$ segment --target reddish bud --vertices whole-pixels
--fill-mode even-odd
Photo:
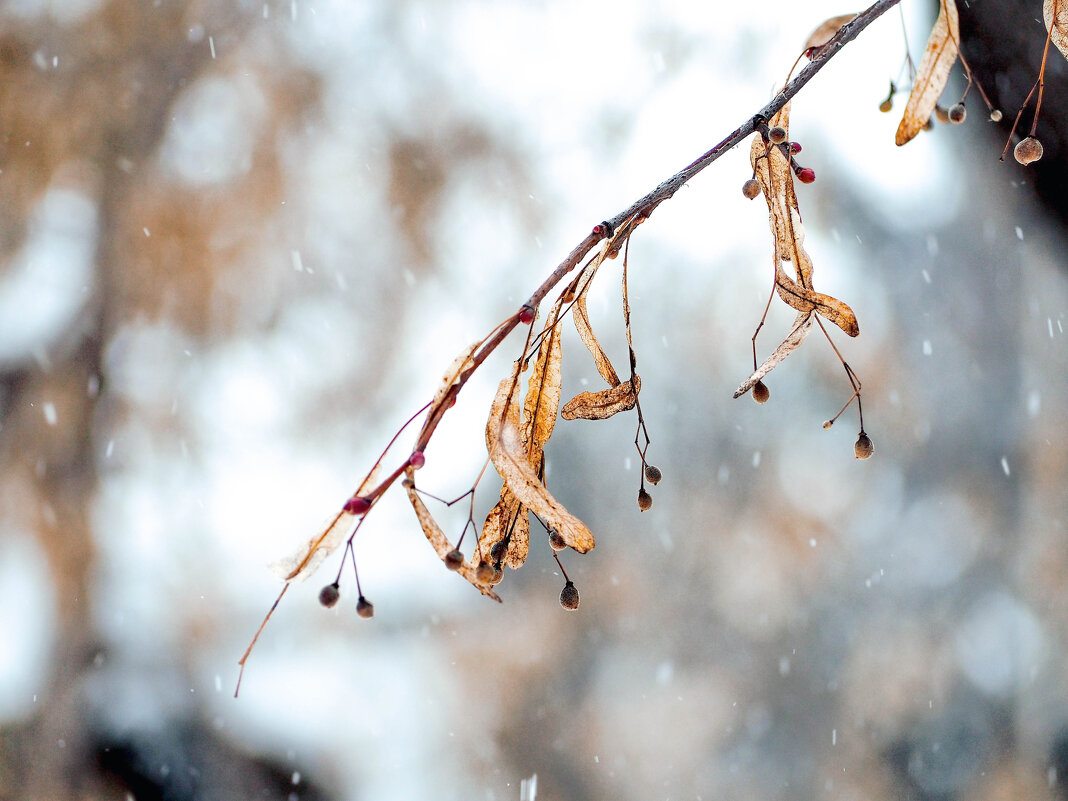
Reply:
[[[527,303],[519,310],[519,320],[521,324],[528,325],[534,321],[535,317],[535,309]]]
[[[367,513],[371,506],[371,501],[367,498],[362,496],[354,495],[345,502],[343,509],[346,513],[358,516],[362,516]]]
[[[791,142],[789,148],[791,154],[796,155],[802,151],[802,147],[800,143],[796,142]]]
[[[815,181],[816,178],[814,170],[810,168],[801,168],[796,171],[797,178],[803,183],[809,184]]]
[[[411,467],[417,470],[421,468],[425,465],[425,454],[421,451],[414,451],[409,458],[409,463]]]

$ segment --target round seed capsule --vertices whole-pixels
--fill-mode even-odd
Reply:
[[[871,440],[866,433],[861,432],[855,444],[854,449],[855,455],[857,459],[867,459],[873,454],[874,448]]]
[[[992,109],[989,114],[990,121],[996,123],[1001,121],[1003,117],[1003,113],[998,109]]]
[[[1021,165],[1027,165],[1041,159],[1043,154],[1043,147],[1041,143],[1037,138],[1029,136],[1018,143],[1014,150],[1014,157]]]
[[[967,113],[965,105],[962,103],[957,103],[950,107],[947,113],[949,121],[954,124],[960,124],[965,121]]]
[[[357,602],[357,614],[362,618],[368,619],[373,617],[374,613],[374,605],[366,599],[363,595],[360,595]]]
[[[495,574],[495,570],[493,566],[486,562],[481,562],[476,571],[476,577],[478,581],[484,584],[490,584]]]
[[[458,549],[454,549],[444,556],[444,560],[445,566],[452,571],[457,571],[462,567],[464,559],[462,552]]]
[[[758,380],[752,388],[752,395],[755,402],[762,404],[766,403],[770,397],[770,391],[766,384],[764,384],[762,380]]]
[[[555,529],[550,529],[548,536],[550,545],[554,551],[560,551],[565,549],[567,545],[561,534]]]
[[[787,139],[787,133],[786,129],[780,126],[774,126],[769,129],[768,136],[770,141],[775,144],[781,144]]]
[[[660,469],[654,465],[648,464],[645,469],[645,479],[651,484],[656,485],[662,480],[662,473]]]
[[[638,506],[641,511],[645,511],[651,508],[653,504],[653,499],[650,493],[643,488],[639,490],[637,500]]]
[[[319,601],[321,605],[327,608],[331,608],[336,604],[340,597],[339,584],[335,582],[327,585],[322,588],[319,594]]]
[[[744,197],[751,200],[758,196],[761,192],[761,188],[760,184],[756,179],[750,178],[743,183],[742,190]]]
[[[491,561],[495,563],[499,562],[504,558],[508,545],[507,540],[499,540],[498,542],[494,543],[490,550],[490,555]]]
[[[493,574],[489,582],[489,583],[494,585],[498,584],[502,581],[504,573],[503,569],[499,566],[493,566]]]
[[[892,101],[889,97],[881,102],[879,106],[879,110],[884,113],[887,113],[891,111],[893,107]]]
[[[580,599],[579,592],[572,581],[568,580],[561,592],[560,597],[560,602],[563,608],[569,610],[575,610],[579,607]]]

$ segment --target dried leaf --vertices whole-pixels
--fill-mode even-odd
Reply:
[[[1051,41],[1064,56],[1068,59],[1068,0],[1044,0],[1043,9],[1043,16],[1045,25],[1050,34]]]
[[[620,379],[609,359],[601,347],[593,332],[589,320],[586,299],[588,284],[577,297],[572,309],[572,317],[577,331],[584,344],[593,357],[599,373],[612,388],[620,385]]]
[[[594,547],[595,540],[588,528],[552,496],[539,478],[537,472],[529,463],[511,407],[516,405],[515,390],[518,385],[519,362],[517,362],[512,374],[501,382],[491,408],[486,431],[487,446],[491,460],[507,486],[523,504],[536,514],[551,528],[555,528],[569,546],[584,554]]]
[[[857,16],[853,14],[845,14],[833,17],[827,20],[814,30],[804,45],[804,51],[811,58],[818,54],[811,51],[828,43],[843,26],[851,21]]]
[[[559,409],[561,393],[561,337],[558,323],[561,303],[557,302],[547,319],[537,359],[532,370],[524,403],[522,438],[527,447],[528,459],[536,470],[540,466],[542,450],[552,434]]]
[[[767,145],[760,136],[755,136],[751,148],[751,162],[769,208],[769,220],[775,243],[775,264],[776,290],[782,300],[799,312],[806,313],[814,310],[852,337],[859,335],[859,326],[855,315],[848,305],[830,296],[816,292],[813,288],[813,262],[804,247],[805,236],[793,182],[793,175],[788,156],[778,147]],[[789,103],[768,123],[786,128],[788,123],[789,107]],[[784,270],[783,263],[792,263],[797,280],[792,279]]]
[[[517,570],[526,560],[529,549],[529,534],[530,528],[528,510],[519,501],[505,483],[502,487],[500,500],[486,517],[478,542],[478,549],[473,560],[473,567],[477,567],[478,562],[489,555],[495,545],[509,537],[507,549],[501,560],[501,564]]]
[[[815,311],[828,320],[838,326],[851,337],[859,336],[859,327],[855,314],[847,304],[831,296],[801,287],[788,276],[777,262],[776,267],[776,290],[782,300],[797,311],[804,313]]]
[[[566,403],[561,411],[561,416],[567,420],[581,419],[596,420],[606,419],[620,412],[634,408],[641,385],[641,378],[635,374],[630,380],[623,382],[615,387],[593,393],[589,392],[582,392]]]
[[[795,318],[794,325],[788,336],[751,376],[744,381],[735,392],[733,397],[737,398],[746,393],[760,380],[779,364],[794,350],[800,345],[807,336],[815,319],[811,311],[807,313],[801,313]]]
[[[272,570],[283,577],[285,581],[302,581],[312,574],[331,553],[345,541],[357,517],[341,509],[318,534],[288,557],[278,560],[271,565]],[[376,466],[355,491],[354,495],[362,495],[374,488],[380,471],[380,464]]]
[[[952,68],[958,56],[959,40],[959,25],[958,14],[955,0],[941,0],[941,8],[928,40],[924,55],[913,81],[913,86],[895,140],[899,147],[913,139],[927,123],[946,85]]]
[[[423,430],[436,419],[440,417],[438,413],[446,395],[452,386],[461,380],[466,372],[474,368],[474,356],[479,347],[483,344],[484,340],[480,340],[468,346],[455,358],[446,371],[431,403],[424,423]]]
[[[421,497],[416,490],[414,483],[407,487],[407,492],[425,535],[440,558],[444,559],[454,548],[427,508]],[[478,581],[475,567],[466,563],[460,566],[457,572],[483,594],[499,602],[502,601],[490,585],[483,584]],[[408,478],[414,481],[414,472],[410,467],[407,471]]]

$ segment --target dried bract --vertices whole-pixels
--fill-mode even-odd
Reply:
[[[1043,18],[1052,42],[1063,55],[1068,59],[1068,0],[1044,0],[1043,9]]]
[[[819,55],[820,49],[830,41],[841,28],[855,18],[857,14],[843,14],[828,19],[812,32],[804,46],[804,53],[811,59]]]
[[[641,385],[641,378],[636,374],[629,380],[621,383],[615,387],[597,392],[581,392],[564,405],[560,415],[567,420],[583,419],[594,420],[606,419],[620,412],[634,408]]]
[[[957,59],[959,42],[959,19],[955,0],[941,0],[941,8],[928,40],[924,55],[913,81],[913,85],[902,120],[896,134],[895,141],[898,146],[906,144],[927,126],[947,83],[951,70]]]

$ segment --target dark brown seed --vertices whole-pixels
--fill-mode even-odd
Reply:
[[[444,562],[447,568],[452,571],[457,571],[462,567],[464,559],[462,552],[458,549],[455,549],[447,553],[444,558]]]
[[[758,403],[763,404],[767,402],[770,396],[770,389],[764,384],[762,380],[758,380],[752,389],[752,395],[754,400]]]
[[[1043,147],[1040,141],[1034,137],[1027,137],[1019,142],[1014,149],[1014,157],[1021,165],[1027,165],[1041,159],[1043,155]]]
[[[556,529],[550,529],[548,536],[550,545],[554,551],[560,551],[565,549],[567,545],[561,534]]]
[[[787,139],[787,133],[786,129],[780,126],[774,126],[769,129],[769,140],[775,144],[781,144]]]
[[[340,595],[338,582],[326,585],[322,588],[319,594],[319,601],[321,605],[327,608],[333,607],[339,599]]]
[[[575,610],[579,607],[580,601],[580,597],[579,592],[572,581],[568,580],[561,592],[560,597],[560,602],[563,607],[568,610]]]
[[[957,103],[949,108],[948,113],[948,118],[951,123],[956,124],[960,124],[964,122],[967,114],[966,109],[963,103]]]
[[[650,493],[643,488],[638,491],[637,503],[640,510],[643,511],[650,509],[653,504],[653,499]]]
[[[363,595],[360,595],[357,604],[357,614],[362,618],[368,619],[373,617],[374,613],[374,605],[366,599]]]

